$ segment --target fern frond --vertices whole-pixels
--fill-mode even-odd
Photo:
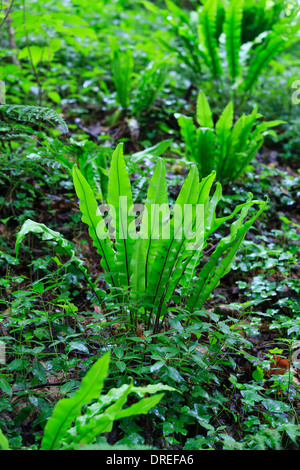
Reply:
[[[140,232],[142,239],[142,244],[145,250],[145,288],[147,288],[149,278],[151,274],[151,270],[157,251],[160,242],[154,230],[160,231],[159,229],[161,224],[159,220],[159,211],[161,207],[168,205],[167,185],[166,178],[166,172],[164,160],[158,156],[154,172],[149,184],[146,203],[141,225]]]
[[[158,61],[150,63],[139,76],[137,81],[135,85],[135,92],[133,102],[133,115],[139,116],[142,112],[147,111],[151,108],[157,97],[159,93],[162,89],[164,85],[167,76],[168,68],[168,64],[166,60],[162,61]]]
[[[220,58],[218,54],[218,48],[216,36],[217,7],[217,0],[208,0],[201,11],[199,16],[200,24],[198,29],[198,33],[200,38],[200,43],[202,43],[205,48],[207,54],[207,58],[214,78],[218,78],[222,72]]]
[[[210,106],[206,97],[203,91],[198,92],[197,100],[196,113],[196,117],[198,124],[200,127],[204,127],[213,128],[213,123],[212,112]]]
[[[123,152],[123,144],[119,144],[116,148],[112,156],[110,171],[109,176],[107,201],[111,208],[113,208],[115,213],[115,220],[112,224],[115,231],[116,263],[119,274],[119,284],[124,287],[129,287],[130,283],[130,267],[134,238],[134,234],[129,232],[134,222],[134,216],[128,216],[128,212],[133,205],[131,186],[129,176],[127,172]]]
[[[198,156],[199,168],[201,168],[201,173],[200,173],[202,177],[206,176],[214,170],[216,166],[216,138],[214,129],[206,128],[198,128],[198,138],[197,142],[198,146]]]
[[[241,244],[248,230],[265,209],[267,202],[256,201],[252,201],[252,196],[250,193],[250,198],[243,206],[239,217],[231,226],[230,234],[225,238],[221,239],[217,247],[211,256],[209,261],[204,266],[196,283],[195,288],[187,303],[187,308],[192,312],[197,308],[201,309],[205,301],[209,296],[213,290],[219,283],[222,277],[229,272],[235,255]],[[260,208],[250,219],[245,222],[245,219],[251,206],[256,203],[260,203]]]
[[[183,225],[182,214],[184,214],[186,204],[196,204],[198,199],[199,189],[199,179],[196,165],[193,165],[186,179],[176,200],[175,206],[181,209],[181,215],[174,212],[174,216],[170,221],[170,237],[162,242],[156,256],[152,269],[152,273],[149,279],[148,288],[148,292],[151,298],[151,303],[157,307],[156,318],[154,328],[154,333],[158,329],[160,314],[164,304],[169,300],[166,295],[172,293],[168,288],[168,284],[170,280],[174,265],[176,265],[181,255],[182,247],[186,237],[186,233],[182,233]]]
[[[230,136],[232,124],[233,124],[233,103],[229,102],[223,111],[219,119],[216,124],[216,135],[219,148],[218,149],[218,154],[217,158],[218,162],[217,164],[218,166],[217,173],[219,174],[220,170],[228,151],[228,140]]]
[[[187,246],[183,246],[183,260],[181,257],[173,268],[172,278],[176,281],[169,283],[169,291],[174,291],[176,283],[180,280],[181,285],[187,285],[191,282],[195,269],[203,250],[206,238],[205,233],[207,227],[211,228],[210,217],[214,212],[216,205],[213,204],[213,198],[209,198],[210,191],[216,176],[216,172],[212,172],[211,174],[201,180],[199,188],[199,192],[197,204],[204,206],[204,226],[199,229],[204,231],[197,235],[204,236],[200,242],[200,246],[197,245],[196,250],[188,250],[184,251]],[[195,226],[192,227],[195,233]],[[201,241],[203,242],[202,248],[201,245]]]
[[[114,253],[112,247],[112,243],[109,236],[103,238],[99,232],[99,227],[103,220],[101,215],[99,215],[98,204],[90,186],[78,169],[76,165],[73,166],[73,179],[76,192],[79,199],[79,204],[82,215],[82,221],[88,225],[89,229],[89,233],[93,241],[94,246],[97,248],[97,252],[101,255],[101,264],[104,269],[110,276],[110,280],[111,284],[114,288],[119,286],[118,285],[115,260],[114,259]]]
[[[197,136],[196,127],[193,121],[193,117],[189,117],[179,114],[174,115],[178,120],[179,125],[181,134],[187,148],[187,153],[189,154],[192,161],[197,161]]]
[[[122,53],[115,39],[111,39],[111,56],[112,78],[116,89],[117,95],[117,99],[119,103],[123,109],[127,109],[129,105],[130,101],[131,82],[134,64],[133,55],[129,49]]]
[[[25,123],[36,123],[34,124],[49,123],[55,127],[60,126],[62,133],[68,133],[68,128],[66,123],[63,118],[50,108],[28,105],[27,106],[21,105],[9,105],[0,105],[0,112],[5,120],[5,116],[10,120],[17,121]]]
[[[253,55],[250,62],[247,75],[245,81],[244,86],[247,91],[251,90],[253,86],[257,80],[262,70],[272,59],[279,51],[282,46],[282,38],[274,33],[270,33],[268,39],[258,46]]]
[[[300,23],[299,7],[296,7],[293,11],[292,9],[290,16],[281,18],[277,24],[273,26],[273,30],[270,32],[259,46],[250,49],[250,55],[252,50],[253,52],[248,69],[248,71],[244,86],[246,90],[250,90],[257,80],[263,68],[279,53],[286,49],[299,40],[298,35]]]
[[[226,15],[225,19],[224,30],[226,37],[226,49],[228,66],[230,75],[233,81],[235,80],[239,73],[239,52],[241,44],[242,19],[243,13],[243,0],[234,0],[230,2],[229,8],[226,11]]]

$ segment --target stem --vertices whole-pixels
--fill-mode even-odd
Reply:
[[[10,6],[9,6],[4,18],[3,19],[0,25],[0,29],[2,27],[9,15],[11,11],[14,1],[15,0],[12,0]]]
[[[29,38],[27,32],[26,32],[25,36],[26,40],[26,43],[28,51],[29,58],[33,74],[34,74],[38,87],[38,92],[39,106],[41,106],[42,102],[42,85],[39,78],[39,74],[36,70],[32,57],[29,42]],[[26,17],[25,0],[23,0],[23,15],[24,29],[26,30]]]

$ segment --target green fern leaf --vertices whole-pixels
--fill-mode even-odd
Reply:
[[[132,255],[132,249],[135,238],[134,216],[127,216],[133,205],[131,185],[125,164],[123,153],[123,144],[119,144],[116,148],[112,156],[109,177],[107,201],[113,211],[113,219],[112,226],[115,230],[116,267],[118,271],[119,285],[125,288],[129,287],[130,283],[130,266]]]
[[[63,133],[68,133],[68,128],[66,123],[56,112],[49,108],[45,107],[34,106],[28,105],[27,106],[21,105],[9,105],[0,105],[0,113],[2,113],[2,116],[9,118],[10,120],[14,120],[26,123],[27,122],[39,124],[49,123],[56,126],[59,125]]]
[[[89,233],[98,252],[101,256],[101,264],[105,271],[110,274],[110,280],[111,284],[114,288],[118,287],[117,268],[114,258],[112,243],[102,217],[99,213],[98,203],[90,186],[86,180],[82,175],[76,165],[73,166],[73,180],[77,196],[78,196],[80,209],[82,213],[82,221],[88,225],[89,229]],[[101,233],[100,226],[103,231]]]
[[[111,38],[111,49],[112,71],[112,78],[116,89],[117,95],[117,99],[119,103],[123,109],[127,109],[130,103],[130,99],[131,83],[134,63],[133,60],[133,56],[132,52],[128,49],[122,53],[120,50],[116,40]]]
[[[197,246],[195,250],[186,250],[187,244],[185,243],[182,248],[182,258],[178,259],[172,273],[172,277],[176,282],[169,283],[168,290],[172,293],[179,279],[187,285],[192,279],[198,261],[201,256],[205,241],[206,238],[205,231],[207,231],[207,225],[209,222],[207,219],[208,214],[210,213],[208,209],[213,210],[211,199],[209,196],[210,191],[216,176],[215,171],[200,181],[199,192],[197,204],[199,205],[203,205],[204,226],[199,230],[203,230],[203,233],[196,235],[200,238],[203,235],[203,245]],[[195,226],[193,226],[193,230],[195,233]],[[184,279],[181,279],[183,275]]]
[[[281,36],[276,33],[271,32],[261,45],[254,49],[254,52],[249,65],[247,75],[245,79],[244,86],[245,90],[250,91],[259,77],[263,68],[267,67],[266,66],[281,49],[282,51],[283,44],[284,42]]]
[[[130,279],[131,297],[133,301],[138,301],[145,293],[145,282],[146,278],[145,271],[146,261],[145,248],[143,244],[143,240],[140,238],[138,238],[135,243],[133,247],[132,254],[132,258],[130,264]]]
[[[229,102],[223,111],[219,119],[216,124],[216,136],[218,144],[217,163],[217,174],[219,174],[221,167],[223,163],[226,158],[228,151],[228,142],[230,138],[231,130],[233,122],[233,103]]]
[[[198,150],[197,161],[199,164],[199,168],[201,168],[201,173],[199,174],[203,177],[208,176],[216,167],[216,138],[214,129],[206,128],[199,128],[198,131]]]
[[[197,121],[200,127],[204,127],[213,128],[214,125],[212,115],[211,109],[207,99],[203,91],[199,91],[197,98],[196,115],[196,117]]]
[[[180,130],[183,139],[186,145],[187,152],[190,157],[192,161],[197,162],[197,134],[196,127],[193,121],[193,118],[189,117],[179,114],[174,117],[177,117]]]
[[[224,30],[226,37],[226,45],[227,59],[229,70],[230,75],[233,81],[236,79],[239,73],[239,52],[241,44],[242,17],[243,13],[243,0],[233,0],[226,11],[226,15],[225,19]]]
[[[168,201],[166,175],[166,171],[164,161],[162,158],[157,158],[157,160],[154,172],[149,184],[146,203],[145,204],[145,212],[144,212],[140,229],[140,235],[142,239],[141,243],[144,248],[145,254],[145,271],[144,275],[145,279],[145,288],[147,289],[149,276],[151,275],[151,268],[156,256],[158,247],[160,243],[159,236],[162,232],[162,225],[167,223],[159,220],[160,210],[168,207]]]
[[[104,381],[108,371],[110,357],[110,353],[106,353],[103,357],[99,359],[91,368],[83,379],[80,387],[72,398],[68,398],[60,400],[55,407],[52,415],[46,425],[41,446],[41,450],[53,450],[59,447],[60,441],[76,417],[78,417],[80,413],[82,405],[87,404],[92,400],[98,398],[103,387]]]
[[[198,31],[200,42],[205,48],[208,62],[210,65],[211,71],[214,78],[218,78],[222,72],[220,58],[218,54],[218,48],[216,36],[217,5],[217,0],[208,0],[201,11],[199,17],[200,23]]]
[[[245,167],[245,158],[250,147],[249,141],[250,135],[256,121],[259,116],[255,107],[251,114],[247,116],[243,114],[236,122],[232,130],[229,146],[228,152],[228,156],[223,165],[220,171],[220,175],[226,175],[231,174],[234,179],[241,169]]]
[[[205,301],[206,301],[213,290],[219,283],[222,277],[229,272],[235,255],[241,244],[247,232],[260,215],[265,209],[267,202],[255,201],[251,201],[252,196],[251,194],[249,200],[243,205],[240,216],[231,226],[230,234],[225,238],[222,239],[206,264],[200,273],[199,278],[191,295],[188,300],[187,305],[188,310],[192,312],[197,308],[201,309]],[[260,206],[259,210],[245,223],[245,219],[251,206],[257,202]]]
[[[180,256],[183,243],[186,235],[183,229],[183,216],[185,208],[185,204],[196,204],[198,199],[199,189],[199,179],[196,165],[193,165],[186,179],[176,200],[175,205],[181,213],[174,213],[173,217],[170,221],[170,238],[162,241],[161,245],[152,268],[152,273],[148,285],[148,293],[151,299],[151,303],[157,306],[156,319],[154,330],[157,331],[161,310],[167,301],[166,295],[169,291],[167,287],[169,282],[171,273]]]

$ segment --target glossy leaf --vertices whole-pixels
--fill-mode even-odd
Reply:
[[[236,79],[239,73],[239,54],[241,43],[242,22],[243,10],[243,4],[244,0],[234,0],[230,2],[229,6],[226,11],[226,16],[224,26],[224,30],[226,37],[226,45],[227,59],[230,75],[233,81]]]
[[[133,205],[131,186],[124,159],[123,152],[123,144],[119,144],[112,155],[109,177],[107,201],[109,205],[113,208],[115,216],[115,220],[113,220],[112,225],[115,231],[116,267],[118,274],[119,285],[126,288],[130,286],[130,277],[131,271],[130,266],[134,241],[133,237],[135,233],[135,228],[132,229],[134,222],[134,217],[129,215],[130,209]],[[129,231],[131,226],[132,233]]]
[[[80,387],[75,393],[73,397],[60,400],[55,407],[52,415],[46,425],[41,446],[41,450],[54,450],[60,446],[60,441],[64,436],[71,424],[77,416],[79,416],[83,404],[87,404],[92,400],[98,398],[103,387],[104,381],[108,371],[110,356],[108,352],[94,364],[83,379]]]
[[[198,124],[200,127],[204,127],[213,128],[214,125],[213,122],[212,114],[209,103],[203,91],[198,92],[197,100],[196,113],[196,117]]]
[[[0,430],[0,446],[1,450],[10,450],[9,443],[7,439],[3,433],[1,429]]]
[[[108,231],[103,222],[103,217],[100,215],[97,201],[90,186],[75,164],[73,170],[73,180],[76,192],[79,199],[79,206],[82,213],[82,221],[88,225],[89,229],[89,233],[98,252],[101,256],[101,263],[106,272],[111,274],[110,280],[113,287],[118,287],[117,271],[112,244]],[[102,231],[98,228],[102,226]]]
[[[199,33],[200,43],[204,45],[206,52],[207,58],[213,77],[216,78],[222,73],[221,64],[219,56],[218,51],[216,36],[217,5],[217,0],[207,0],[205,3],[203,8],[200,13],[199,18],[200,22],[199,29]]]
[[[212,254],[209,261],[205,265],[201,271],[192,294],[189,298],[187,304],[187,308],[193,311],[197,308],[200,309],[213,290],[219,283],[221,278],[230,271],[230,268],[235,255],[243,240],[248,230],[266,207],[267,202],[251,201],[252,195],[250,195],[250,200],[242,207],[240,216],[231,226],[230,234],[221,240]],[[251,206],[256,203],[259,203],[261,207],[248,221],[244,221]]]

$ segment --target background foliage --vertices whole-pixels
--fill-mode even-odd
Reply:
[[[296,81],[300,79],[299,56],[299,4],[292,1],[163,0],[159,1],[115,0],[110,2],[17,0],[2,2],[0,17],[0,80],[5,82],[6,102],[0,105],[0,332],[6,351],[6,362],[0,364],[0,446],[4,449],[41,449],[58,414],[64,424],[64,411],[76,401],[75,426],[65,426],[64,443],[67,449],[79,445],[81,425],[87,430],[98,422],[99,432],[91,436],[92,448],[153,448],[166,450],[233,449],[298,449],[300,440],[299,413],[299,342],[300,326],[299,241],[300,237],[299,106]],[[110,273],[103,264],[83,221],[82,198],[76,187],[74,164],[80,170],[93,205],[116,197],[109,174],[116,175],[114,149],[122,149],[122,183],[134,203],[146,202],[160,188],[159,198],[173,204],[188,187],[199,187],[197,172],[212,186],[207,222],[213,221],[200,259],[194,259],[189,272],[182,272],[182,265],[167,257],[164,289],[168,307],[153,320],[151,308],[145,311],[123,281],[126,271],[120,270],[118,290],[110,289]],[[235,235],[232,215],[257,200],[265,210],[239,228],[245,236],[228,271],[219,276],[220,251]],[[82,392],[102,361],[106,362],[105,382],[82,401]],[[193,310],[188,299],[196,283],[205,286],[202,305]],[[160,271],[167,246],[154,247],[153,256],[159,254],[155,267]],[[133,276],[138,295],[142,294],[140,276]],[[143,389],[152,394],[145,406],[143,411]],[[124,264],[124,252],[120,250],[117,261]],[[152,288],[157,280],[153,275],[149,281]]]

